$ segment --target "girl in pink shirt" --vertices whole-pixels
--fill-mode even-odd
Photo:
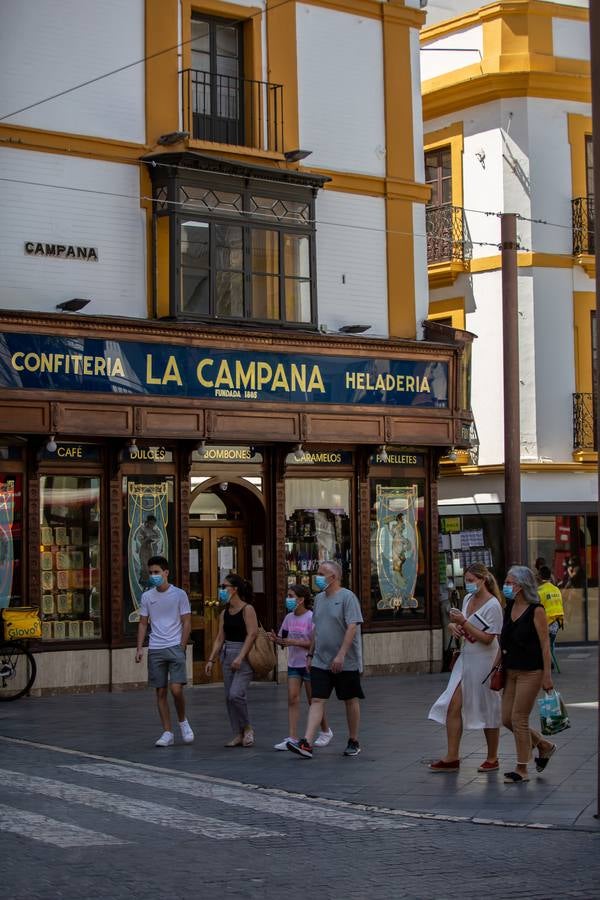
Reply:
[[[273,630],[270,634],[271,640],[280,646],[288,648],[288,719],[290,736],[274,746],[276,750],[287,750],[287,741],[297,739],[297,730],[299,715],[299,704],[303,682],[309,705],[311,698],[310,672],[307,666],[307,653],[311,644],[314,628],[312,621],[312,599],[309,589],[303,585],[289,586],[285,604],[287,612],[277,635]],[[334,736],[324,717],[321,723],[321,730],[314,742],[313,747],[326,747]]]

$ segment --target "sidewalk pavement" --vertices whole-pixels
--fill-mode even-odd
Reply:
[[[448,675],[407,675],[364,679],[366,698],[362,705],[361,756],[351,759],[342,756],[347,736],[343,704],[332,698],[327,709],[335,737],[329,747],[316,751],[313,760],[304,760],[288,752],[276,752],[272,745],[287,736],[287,687],[262,682],[250,688],[250,707],[257,740],[253,749],[226,749],[222,746],[230,736],[221,685],[187,688],[188,716],[196,735],[195,744],[158,749],[153,746],[161,731],[154,704],[153,692],[99,693],[24,699],[0,706],[0,735],[151,765],[167,766],[176,771],[200,774],[314,796],[467,821],[488,820],[600,831],[600,820],[595,820],[598,724],[596,647],[557,648],[561,671],[554,679],[568,706],[572,727],[555,737],[559,748],[543,776],[537,776],[532,764],[529,784],[504,785],[501,773],[514,767],[515,753],[512,735],[502,729],[500,748],[500,774],[479,775],[476,768],[485,757],[483,733],[466,731],[462,746],[462,764],[459,774],[431,774],[427,764],[445,753],[445,729],[427,720],[427,710],[444,688]]]

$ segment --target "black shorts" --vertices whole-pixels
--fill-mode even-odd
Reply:
[[[312,667],[310,671],[311,679],[312,697],[316,699],[328,699],[334,687],[338,700],[364,699],[360,678],[360,672],[356,670],[334,673],[330,670]]]

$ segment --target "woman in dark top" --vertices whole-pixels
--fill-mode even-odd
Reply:
[[[222,603],[227,604],[219,618],[219,629],[209,658],[206,665],[206,674],[210,676],[215,659],[219,654],[222,665],[227,709],[234,737],[224,746],[231,747],[251,747],[254,743],[254,730],[250,723],[247,702],[247,690],[254,674],[246,657],[257,635],[258,623],[254,608],[250,605],[252,598],[252,585],[237,574],[231,573],[225,579],[219,590],[219,598]]]
[[[541,734],[529,727],[529,718],[540,689],[547,691],[553,690],[551,674],[551,660],[546,613],[538,598],[536,575],[526,566],[512,566],[507,575],[502,590],[507,601],[500,641],[501,650],[497,662],[500,658],[507,676],[502,701],[502,719],[504,726],[513,732],[517,754],[516,770],[505,773],[504,782],[514,784],[529,781],[527,766],[530,760],[532,747],[537,747],[536,770],[542,773],[557,746],[544,739]]]

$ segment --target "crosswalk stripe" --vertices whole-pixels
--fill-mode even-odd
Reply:
[[[145,771],[132,767],[109,764],[75,764],[64,767],[78,772],[133,783],[184,794],[188,796],[218,801],[222,803],[306,822],[353,831],[363,830],[402,829],[415,826],[388,817],[358,813],[348,809],[340,810],[334,808],[305,803],[289,798],[258,794],[218,784],[200,782],[194,779]]]
[[[23,837],[64,848],[101,846],[118,844],[123,845],[129,843],[106,834],[90,830],[38,814],[0,803],[0,831],[11,832]]]
[[[8,770],[0,769],[0,784],[13,789],[35,794],[40,794],[60,800],[98,809],[132,819],[219,840],[230,840],[236,838],[256,838],[282,836],[282,832],[257,828],[223,820],[202,816],[179,809],[118,794],[104,792],[82,786]]]

